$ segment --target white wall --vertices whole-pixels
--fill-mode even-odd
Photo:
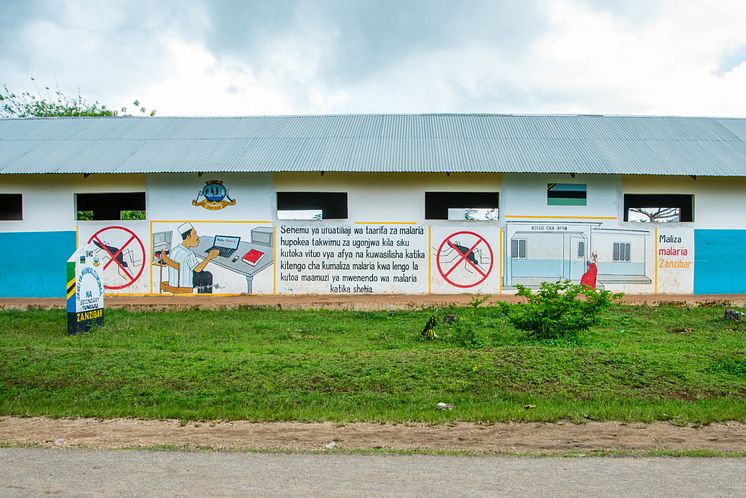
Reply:
[[[141,175],[92,175],[86,178],[81,175],[12,175],[0,177],[0,193],[22,193],[23,221],[0,221],[0,232],[71,231],[76,229],[75,193],[145,192],[145,177]]]
[[[276,191],[348,192],[348,219],[357,222],[417,222],[425,220],[425,191],[477,191],[484,192],[501,191],[501,174],[469,174],[453,173],[448,176],[444,173],[419,174],[415,173],[383,173],[379,174],[365,173],[327,173],[323,176],[319,173],[284,173],[274,175],[274,186]]]
[[[612,217],[617,218],[621,213],[622,208],[620,204],[621,180],[618,175],[577,175],[573,178],[568,174],[504,174],[503,179],[503,185],[500,202],[501,218],[546,216],[571,218],[592,216],[597,217]],[[587,184],[587,206],[549,206],[547,200],[547,183]]]
[[[694,194],[694,224],[682,223],[696,228],[719,229],[746,229],[746,178],[726,178],[698,177],[694,180],[690,177],[640,176],[624,176],[622,180],[622,189],[624,193],[633,194]]]
[[[201,178],[196,174],[152,174],[147,176],[148,192],[147,196],[148,218],[154,220],[271,220],[274,213],[275,200],[272,190],[272,177],[268,174],[234,174],[204,174]],[[213,180],[220,180],[229,191],[229,196],[237,201],[235,205],[212,211],[199,206],[193,206],[192,202],[207,182]]]

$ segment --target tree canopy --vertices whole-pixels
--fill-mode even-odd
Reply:
[[[79,90],[77,96],[70,96],[61,91],[58,87],[53,90],[48,86],[44,86],[44,93],[36,86],[35,92],[31,91],[13,92],[5,83],[0,91],[0,118],[53,117],[111,116],[128,115],[126,106],[118,110],[111,109],[97,101],[91,102],[81,96]],[[157,113],[154,109],[149,112],[142,106],[136,99],[133,104],[142,115],[153,116]],[[35,82],[34,78],[30,79]]]

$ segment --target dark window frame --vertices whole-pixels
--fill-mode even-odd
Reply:
[[[624,193],[624,207],[623,218],[625,222],[629,221],[629,208],[679,208],[679,222],[694,222],[694,194],[630,194]]]
[[[457,209],[498,209],[498,219],[499,217],[499,192],[443,191],[425,191],[425,219],[432,220],[448,220],[448,210],[452,208]]]
[[[80,212],[92,212],[92,218],[90,221],[122,221],[122,211],[143,211],[147,219],[146,193],[144,192],[110,192],[108,193],[92,192],[75,193],[75,198],[76,220],[81,221],[89,221],[80,219]]]
[[[276,193],[277,207],[277,211],[322,210],[322,219],[348,219],[348,192],[313,192],[279,191]]]
[[[612,250],[612,262],[619,262],[626,263],[631,262],[631,242],[614,242]]]
[[[0,221],[23,221],[23,194],[17,193],[0,193]]]
[[[527,259],[527,238],[515,238],[511,240],[511,259]],[[521,256],[521,252],[523,253]],[[523,249],[523,251],[520,250]]]

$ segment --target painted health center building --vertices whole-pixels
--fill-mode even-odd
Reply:
[[[627,293],[707,294],[746,293],[746,119],[580,115],[424,114],[420,115],[348,115],[212,118],[162,117],[0,119],[0,297],[64,297],[66,280],[65,262],[76,249],[88,244],[101,271],[106,295],[211,294],[396,294],[514,293],[517,285],[537,286],[542,282],[564,279]]]

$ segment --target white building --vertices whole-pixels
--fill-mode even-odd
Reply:
[[[746,119],[655,117],[469,115],[352,115],[219,118],[74,118],[0,119],[0,297],[65,296],[65,262],[79,244],[93,243],[104,269],[107,292],[129,294],[192,293],[511,293],[517,284],[536,286],[543,280],[579,280],[596,252],[599,288],[636,293],[746,293],[746,216]],[[194,229],[199,240],[185,241],[181,231]],[[209,255],[214,245],[223,253]]]

